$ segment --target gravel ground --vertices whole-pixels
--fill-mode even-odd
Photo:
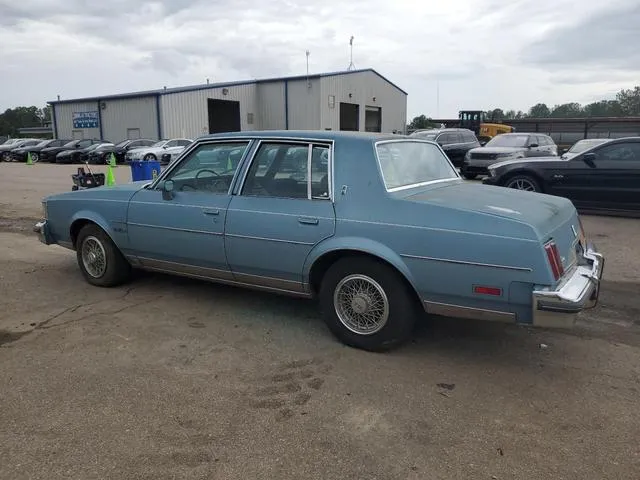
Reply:
[[[414,342],[389,354],[372,354],[343,347],[326,331],[314,303],[160,275],[141,274],[127,287],[108,289],[91,288],[80,276],[73,251],[41,245],[30,232],[44,195],[69,190],[74,166],[0,164],[0,431],[0,479],[170,479],[177,478],[272,479],[450,479],[455,478],[494,479],[637,479],[640,468],[640,286],[639,220],[584,216],[585,228],[608,257],[600,305],[582,316],[574,331],[553,331],[449,319],[430,319],[419,326]],[[128,167],[115,169],[118,183],[130,180]]]

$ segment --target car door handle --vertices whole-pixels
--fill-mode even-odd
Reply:
[[[206,215],[219,215],[220,212],[219,209],[206,209],[201,212]]]
[[[302,224],[317,225],[319,222],[318,218],[310,217],[298,217],[298,222]]]

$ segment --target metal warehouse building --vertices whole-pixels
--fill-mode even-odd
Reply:
[[[407,93],[392,83],[373,69],[363,69],[310,75],[225,83],[208,83],[200,85],[78,99],[51,101],[54,138],[97,138],[117,142],[125,139],[146,138],[156,139],[177,138],[195,138],[204,134],[233,131],[287,129],[404,132],[407,118]]]

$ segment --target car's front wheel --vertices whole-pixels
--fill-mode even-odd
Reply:
[[[529,175],[517,175],[510,178],[505,182],[505,187],[528,191],[537,192],[541,192],[542,190],[537,180]]]
[[[337,261],[327,271],[322,281],[319,297],[327,326],[337,338],[347,345],[371,351],[384,351],[395,347],[407,340],[413,329],[417,317],[416,304],[411,289],[397,271],[383,263],[369,258],[348,257]]]
[[[465,179],[472,180],[476,178],[477,176],[477,174],[467,173],[462,173],[462,174]]]
[[[144,160],[149,161],[155,161],[157,159],[155,155],[150,153],[151,154],[147,154],[144,156]]]
[[[131,273],[131,266],[108,235],[98,226],[94,224],[87,224],[80,230],[76,242],[77,261],[84,277],[90,284],[103,287],[111,287],[119,285],[129,280]]]

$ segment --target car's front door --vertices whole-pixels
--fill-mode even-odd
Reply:
[[[229,205],[225,231],[225,246],[228,262],[236,281],[281,291],[304,292],[303,265],[312,248],[318,243],[334,234],[335,218],[329,179],[331,148],[329,144],[304,141],[265,141],[261,142],[256,151],[243,183]]]
[[[225,256],[224,239],[224,229],[230,198],[230,189],[241,158],[247,149],[249,140],[237,141],[221,141],[201,144],[188,153],[155,187],[140,190],[130,200],[127,221],[127,229],[131,253],[143,267],[159,270],[228,280],[232,279]],[[165,184],[172,186],[172,191],[167,194]],[[229,160],[233,154],[236,161]]]

